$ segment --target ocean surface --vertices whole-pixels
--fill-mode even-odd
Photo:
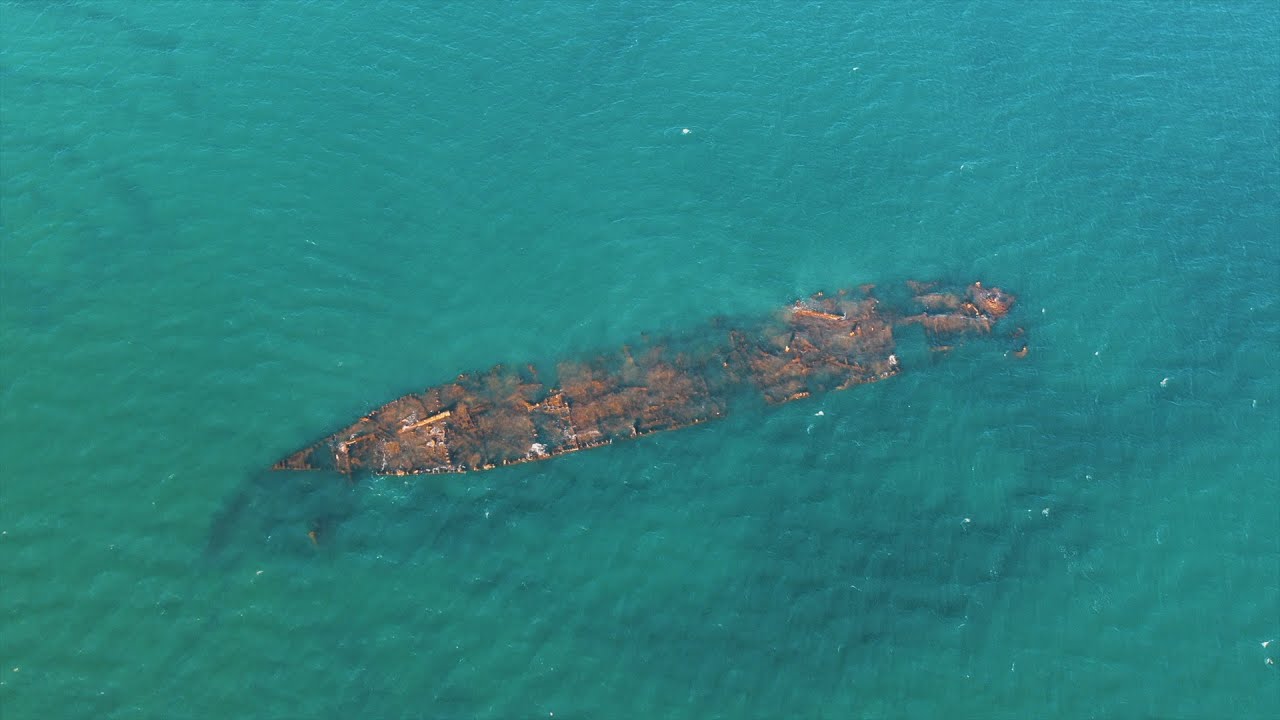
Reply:
[[[1280,7],[1270,2],[512,2],[0,1],[0,718],[1244,718],[1280,714]],[[760,317],[814,291],[911,279],[999,285],[1020,298],[1010,323],[1025,327],[1031,352],[1018,361],[996,340],[978,339],[887,381],[546,462],[481,473],[405,480],[268,472],[271,463],[397,396],[496,364],[585,356],[651,333],[691,333],[715,316]],[[315,517],[327,523],[317,546],[306,535]]]

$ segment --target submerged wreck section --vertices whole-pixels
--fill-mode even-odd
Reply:
[[[935,283],[910,283],[910,298],[900,307],[884,307],[870,286],[829,295],[819,293],[761,321],[733,328],[716,325],[697,334],[631,346],[587,359],[559,363],[550,382],[533,365],[517,368],[498,366],[484,372],[460,375],[455,381],[400,398],[382,406],[347,427],[275,463],[275,470],[329,469],[345,474],[399,475],[466,472],[543,459],[658,432],[697,424],[723,415],[732,396],[753,392],[772,405],[888,378],[903,371],[895,352],[895,329],[920,324],[932,349],[946,351],[963,335],[988,334],[1011,309],[1014,296],[978,283],[959,289],[942,289]]]

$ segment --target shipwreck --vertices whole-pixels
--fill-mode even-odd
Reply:
[[[613,351],[557,364],[553,375],[532,365],[517,367],[499,366],[393,400],[338,431],[278,461],[274,470],[330,470],[350,476],[367,474],[391,476],[472,472],[545,459],[722,418],[733,398],[751,392],[768,404],[778,404],[890,378],[904,371],[895,349],[895,332],[918,324],[931,350],[944,353],[965,336],[990,335],[1014,304],[1014,295],[978,282],[951,289],[932,283],[907,282],[897,303],[880,300],[873,285],[799,300],[770,317],[733,326],[721,320],[690,334],[646,340]],[[1006,333],[1012,355],[1023,358],[1028,350],[1020,328]]]

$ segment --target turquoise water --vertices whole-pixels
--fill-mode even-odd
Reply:
[[[1280,698],[1280,13],[1272,3],[800,3],[0,2],[0,133],[3,240],[0,273],[0,717],[542,718],[1274,717]],[[361,481],[265,473],[271,462],[395,396],[500,362],[541,361],[615,347],[642,332],[687,332],[714,315],[756,316],[819,289],[932,277],[998,284],[1018,294],[1032,354],[1016,363],[996,343],[976,342],[889,381],[562,459],[474,475]],[[304,534],[316,515],[333,528],[315,548]]]

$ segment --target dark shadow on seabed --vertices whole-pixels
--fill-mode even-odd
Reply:
[[[348,478],[330,473],[317,473],[283,482],[281,474],[265,470],[243,482],[225,502],[209,524],[203,560],[218,567],[234,564],[245,553],[252,549],[288,555],[298,553],[331,540],[343,523],[357,512],[359,504],[359,487]]]

